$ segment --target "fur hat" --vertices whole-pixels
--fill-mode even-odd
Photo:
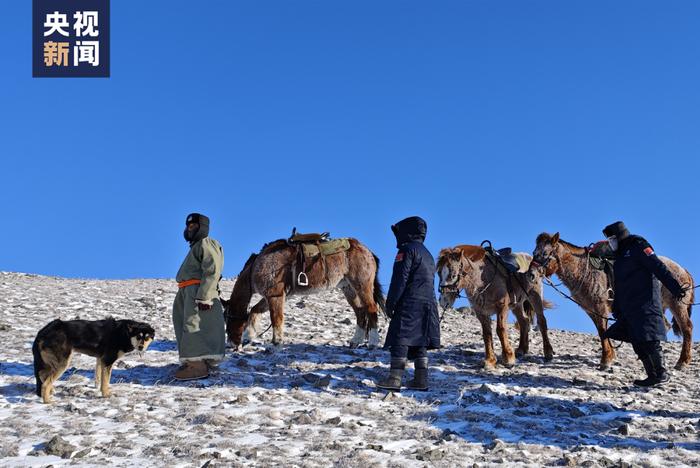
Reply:
[[[616,236],[618,240],[622,240],[630,235],[630,232],[622,221],[618,221],[606,226],[603,230],[603,234],[607,237]]]

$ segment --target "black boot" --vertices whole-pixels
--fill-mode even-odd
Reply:
[[[666,383],[671,379],[668,373],[665,368],[664,361],[664,357],[660,346],[652,352],[649,357],[654,367],[656,381],[654,385],[656,386],[660,386]]]
[[[415,359],[414,364],[415,368],[414,379],[409,382],[406,386],[408,389],[422,391],[427,391],[429,387],[428,386],[428,357],[423,357]]]
[[[656,377],[654,365],[650,356],[646,354],[641,360],[644,366],[644,368],[647,374],[647,378],[634,380],[633,383],[635,386],[644,387],[649,387],[655,385],[656,381]]]
[[[400,391],[402,378],[407,360],[406,358],[391,358],[391,366],[389,374],[386,378],[376,383],[376,386],[380,388],[392,391]]]

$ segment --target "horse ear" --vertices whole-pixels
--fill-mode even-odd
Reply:
[[[552,245],[556,245],[558,242],[560,238],[559,231],[552,236]]]

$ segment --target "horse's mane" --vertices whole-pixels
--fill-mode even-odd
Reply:
[[[446,248],[441,250],[438,257],[438,265],[440,266],[445,262],[445,258],[448,254],[453,252],[458,251],[467,258],[471,261],[479,261],[483,259],[486,254],[486,250],[480,246],[472,245],[466,245],[462,244],[452,248]]]
[[[272,253],[283,249],[289,246],[287,239],[279,239],[274,241],[264,244],[260,251],[260,254],[265,253]]]
[[[585,252],[586,248],[577,245],[567,241],[559,237],[558,243],[562,243],[563,244],[570,249],[577,250]],[[544,232],[537,236],[536,240],[536,244],[540,244],[542,242],[550,242],[553,236],[554,235]],[[577,253],[583,253],[581,252],[574,252]]]

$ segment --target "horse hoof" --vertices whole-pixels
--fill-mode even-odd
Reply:
[[[515,361],[511,362],[505,362],[504,361],[503,366],[509,369],[513,368],[515,365]]]
[[[611,369],[611,364],[603,364],[601,363],[598,368],[598,370],[603,371],[607,371]]]
[[[379,345],[373,344],[372,345],[368,345],[368,349],[371,350],[375,350],[379,348]]]
[[[515,355],[517,358],[521,358],[528,355],[528,351],[524,351],[519,349],[515,351]]]
[[[686,364],[681,362],[678,362],[674,367],[675,370],[683,370],[686,366]]]
[[[351,342],[349,344],[349,348],[354,349],[358,348],[360,344],[361,343]]]
[[[552,355],[545,355],[544,359],[546,363],[547,362],[551,362],[554,358],[554,356]]]
[[[491,371],[495,370],[496,364],[496,362],[486,361],[485,361],[483,365],[483,369],[487,371]]]

